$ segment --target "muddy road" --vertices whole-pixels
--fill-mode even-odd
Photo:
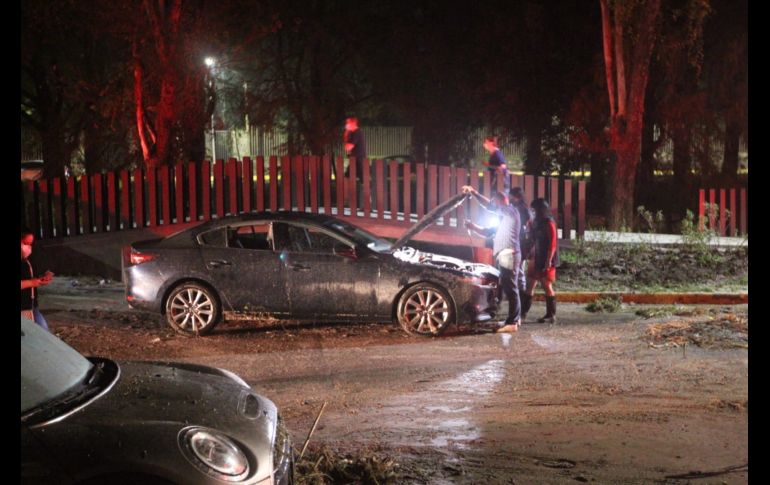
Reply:
[[[83,353],[120,359],[189,361],[231,369],[278,405],[299,450],[324,402],[328,403],[310,443],[315,447],[325,446],[343,453],[372,453],[394,459],[398,483],[747,483],[747,467],[711,476],[709,474],[748,463],[748,395],[747,306],[699,307],[690,313],[645,319],[635,314],[635,305],[611,314],[590,314],[580,305],[561,304],[558,325],[526,324],[518,334],[495,334],[482,328],[459,328],[438,339],[411,338],[392,325],[307,325],[227,321],[208,338],[179,337],[152,316],[127,310],[119,283],[82,282],[59,277],[42,295],[42,309],[55,333]],[[533,305],[532,316],[545,312],[542,303]]]

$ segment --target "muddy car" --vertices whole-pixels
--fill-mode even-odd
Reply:
[[[368,321],[397,322],[410,334],[433,336],[441,334],[450,324],[488,321],[495,312],[498,271],[491,266],[416,250],[406,245],[410,238],[465,201],[467,196],[459,194],[429,213],[394,244],[350,223],[327,215],[285,212],[245,214],[209,221],[165,238],[136,242],[123,249],[123,277],[128,305],[134,308],[163,314],[168,324],[180,333],[202,335],[210,332],[223,318],[251,315],[298,320]]]
[[[56,337],[29,320],[21,317],[21,483],[58,484],[291,484],[293,480],[293,461],[289,436],[281,423],[276,406],[268,399],[258,394],[240,378],[229,371],[192,364],[116,362],[101,358],[86,358]]]

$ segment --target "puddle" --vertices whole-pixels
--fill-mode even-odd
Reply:
[[[483,398],[491,394],[505,376],[504,360],[492,360],[450,379],[436,383],[424,390],[400,397],[388,407],[400,415],[412,415],[410,425],[431,432],[427,444],[436,447],[454,446],[460,449],[469,449],[469,442],[481,438],[481,430],[470,417],[476,407],[483,404]],[[429,405],[418,405],[426,402],[433,402]],[[415,409],[423,412],[415,415]]]

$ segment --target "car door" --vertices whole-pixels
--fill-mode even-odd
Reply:
[[[300,318],[315,317],[372,320],[376,309],[379,285],[380,262],[376,255],[356,250],[354,243],[327,229],[308,223],[284,223],[280,229],[275,226],[277,237],[280,233],[283,239],[276,237],[276,243],[281,245],[282,255],[287,272],[288,290],[292,315]]]
[[[214,284],[223,301],[226,310],[242,312],[254,312],[277,316],[286,315],[290,309],[287,289],[286,272],[281,262],[279,254],[274,251],[269,237],[270,221],[252,221],[235,224],[204,233],[197,237],[201,246],[201,255],[208,277]]]

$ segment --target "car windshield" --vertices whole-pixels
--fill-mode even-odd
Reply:
[[[62,396],[82,384],[91,371],[94,365],[82,355],[55,336],[28,319],[21,318],[21,411],[22,415]]]
[[[363,229],[349,223],[339,220],[330,220],[323,225],[345,235],[357,243],[364,245],[370,249],[377,252],[386,252],[391,248],[391,243]]]

